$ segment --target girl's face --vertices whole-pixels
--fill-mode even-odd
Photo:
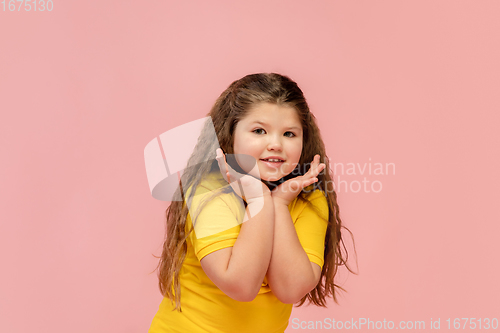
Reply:
[[[303,143],[303,132],[301,123],[296,110],[290,107],[284,107],[269,103],[260,103],[249,110],[246,116],[238,122],[234,131],[234,139],[233,148],[236,159],[244,171],[254,176],[267,181],[273,181],[278,180],[292,172],[298,164],[301,155]],[[249,155],[256,159],[258,168],[260,175],[254,174],[255,170],[246,170],[243,164],[239,162],[238,154],[244,154]]]

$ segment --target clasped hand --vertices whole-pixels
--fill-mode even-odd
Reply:
[[[311,164],[311,166],[306,174],[288,180],[281,184],[271,191],[268,188],[263,182],[250,175],[244,175],[235,171],[227,162],[221,149],[216,149],[216,158],[218,162],[220,171],[224,178],[232,187],[235,192],[241,197],[247,201],[259,198],[270,193],[274,202],[288,206],[304,188],[318,181],[317,175],[327,166],[323,163],[320,163],[320,155],[315,155]],[[258,168],[256,163],[254,168]],[[241,189],[238,184],[241,183]]]
[[[317,175],[327,166],[323,163],[320,163],[320,155],[316,154],[314,157],[310,167],[306,174],[292,178],[286,181],[275,188],[272,192],[272,196],[275,203],[279,203],[283,204],[287,206],[295,199],[302,190],[304,188],[318,181]]]

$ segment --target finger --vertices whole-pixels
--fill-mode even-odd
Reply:
[[[317,175],[323,171],[326,167],[326,164],[322,163],[318,165],[316,169],[317,173],[315,174]]]
[[[304,188],[313,184],[318,181],[318,178],[316,177],[307,177],[298,183],[300,187],[300,190],[304,189]]]
[[[230,171],[230,167],[227,162],[225,154],[223,154],[224,163],[225,167],[226,174],[228,183],[231,183]]]
[[[216,151],[216,159],[218,163],[220,169],[223,174],[227,171],[225,167],[225,164],[223,158],[222,150],[218,149]]]
[[[316,154],[313,159],[311,163],[311,165],[307,173],[306,172],[306,176],[308,172],[309,174],[310,175],[316,175],[322,170],[318,171],[317,170],[320,160],[320,155]]]
[[[309,178],[306,182],[306,183],[304,187],[306,187],[318,181],[318,178],[316,177],[313,177]]]
[[[221,154],[220,157],[221,165],[223,162],[224,167],[223,171],[227,178],[226,180],[230,183],[235,181],[241,178],[241,174],[240,174],[235,170],[233,168],[229,162],[228,164],[228,159],[226,154]]]
[[[325,166],[324,164],[319,164],[321,165],[316,168],[311,168],[308,173],[309,174],[304,175],[304,181],[307,182],[307,185],[303,186],[305,187],[310,185],[316,182],[318,182],[318,176]]]
[[[312,177],[302,181],[302,182],[299,183],[299,188],[293,187],[298,190],[298,192],[302,191],[305,188],[313,184],[317,181],[317,178]]]
[[[316,154],[313,159],[312,164],[313,166],[317,167],[319,165],[320,161],[320,155],[318,154]]]
[[[228,176],[227,178],[228,171],[227,164],[225,161],[224,155],[222,149],[218,148],[217,150],[216,148],[216,159],[218,163],[220,171],[225,180],[228,181]]]
[[[229,182],[233,182],[238,180],[240,179],[242,175],[233,168],[230,163],[228,163],[226,154],[224,154],[224,159],[227,171],[229,175]]]
[[[222,167],[221,158],[222,156],[220,152],[220,149],[216,149],[216,159],[218,163],[219,167],[221,170],[222,173]]]
[[[324,163],[320,163],[320,155],[315,155],[315,157],[314,159],[316,163],[315,164],[314,172],[316,177],[321,171],[322,171],[326,168],[326,164]]]

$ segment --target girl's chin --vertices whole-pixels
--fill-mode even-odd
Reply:
[[[253,177],[259,179],[263,181],[267,181],[271,182],[280,180],[283,177],[275,177],[277,176],[272,177],[268,177],[261,175],[260,176],[260,177],[256,175],[252,174],[251,174]]]
[[[271,182],[280,180],[283,177],[278,177],[274,176],[276,177],[262,177],[261,180],[269,181]]]
[[[284,177],[284,174],[281,172],[276,172],[272,173],[268,172],[263,172],[260,174],[260,178],[261,180],[270,181],[275,181],[279,180]]]
[[[274,182],[279,180],[286,176],[287,175],[281,172],[270,173],[269,171],[264,171],[257,175],[257,174],[253,172],[251,172],[247,173],[251,175],[254,177],[264,181]]]

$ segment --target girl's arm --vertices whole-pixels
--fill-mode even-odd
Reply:
[[[272,196],[268,188],[259,180],[247,175],[241,175],[231,168],[226,162],[222,150],[218,149],[216,153],[218,163],[222,174],[240,197],[246,197],[247,205],[246,210],[250,219],[242,224],[237,239],[232,247],[222,249],[209,254],[202,258],[200,262],[204,271],[214,284],[228,296],[239,301],[251,301],[257,296],[269,265],[273,243],[274,221],[274,209]]]
[[[200,261],[202,267],[204,271],[214,284],[228,296],[238,301],[248,302],[252,300],[257,296],[267,271],[269,264],[273,245],[274,213],[273,202],[270,192],[258,200],[249,200],[247,210],[255,211],[254,207],[257,206],[256,212],[261,208],[260,212],[242,224],[241,229],[235,244],[231,247],[219,250],[209,254]]]
[[[320,266],[310,261],[299,240],[289,211],[288,206],[301,190],[317,181],[318,174],[324,169],[326,165],[320,162],[320,155],[315,155],[308,172],[304,175],[291,179],[280,185],[272,191],[275,215],[274,219],[275,223],[273,242],[273,250],[269,268],[267,274],[268,282],[272,291],[281,302],[291,304],[298,302],[318,284],[321,274],[321,270]]]
[[[287,205],[278,201],[274,201],[275,217],[274,245],[269,268],[267,274],[268,281],[272,291],[279,300],[284,303],[291,304],[298,302],[308,293],[315,288],[320,279],[321,269],[317,264],[311,262],[300,243]]]

